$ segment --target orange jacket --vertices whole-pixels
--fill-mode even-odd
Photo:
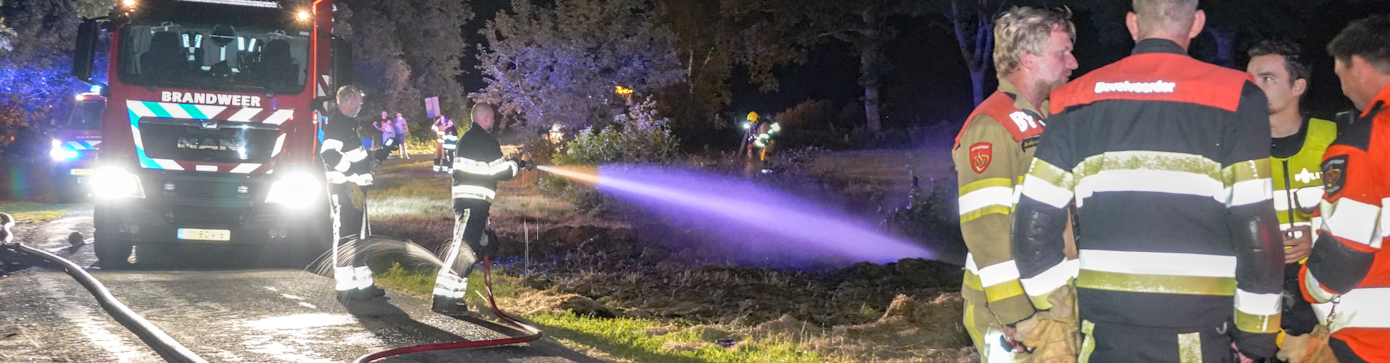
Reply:
[[[1311,255],[1299,275],[1304,297],[1311,302],[1324,303],[1335,300],[1336,304],[1320,304],[1319,309],[1324,316],[1331,309],[1335,309],[1328,322],[1334,338],[1345,342],[1356,355],[1369,362],[1390,362],[1390,317],[1390,253],[1381,247],[1390,233],[1390,215],[1385,214],[1382,208],[1390,199],[1390,112],[1383,112],[1390,101],[1390,86],[1381,91],[1358,119],[1348,125],[1339,125],[1340,131],[1336,140],[1326,151],[1322,165],[1323,179],[1326,191],[1320,212],[1324,219]]]

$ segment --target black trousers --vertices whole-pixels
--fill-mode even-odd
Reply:
[[[1190,362],[1215,363],[1226,363],[1238,361],[1237,353],[1233,348],[1227,329],[1236,329],[1233,325],[1225,324],[1208,327],[1187,329],[1156,328],[1116,325],[1092,322],[1083,320],[1082,329],[1084,337],[1080,351],[1081,360],[1096,363],[1123,362],[1185,363]]]
[[[437,276],[434,291],[435,296],[444,298],[459,299],[466,293],[467,279],[487,247],[495,247],[495,241],[484,241],[483,237],[487,224],[491,203],[480,199],[454,198],[455,226],[452,240],[440,251],[444,262]],[[494,245],[488,246],[484,243]]]
[[[345,184],[329,184],[331,215],[334,224],[333,249],[334,276],[337,290],[342,291],[361,288],[372,285],[372,278],[370,270],[366,266],[365,256],[358,252],[358,238],[363,235],[364,211],[352,202],[352,188]],[[359,196],[365,204],[365,194]]]

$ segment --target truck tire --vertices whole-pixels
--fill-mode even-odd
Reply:
[[[110,231],[99,223],[94,223],[94,239],[93,246],[94,252],[99,261],[100,266],[104,269],[118,269],[127,268],[131,266],[128,260],[131,254],[133,244],[130,242],[121,241],[111,237],[116,231]],[[98,221],[102,213],[99,207],[94,213],[94,221]]]
[[[93,242],[95,254],[99,261],[102,268],[107,269],[120,269],[130,267],[131,265],[128,260],[131,254],[133,244],[126,242],[98,239]]]

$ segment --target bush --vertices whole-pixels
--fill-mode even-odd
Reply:
[[[656,118],[655,103],[649,99],[633,106],[629,113],[616,116],[612,122],[598,130],[593,127],[586,128],[565,145],[565,151],[550,157],[554,165],[596,166],[617,163],[635,164],[642,163],[670,163],[680,156],[680,140],[672,134],[665,118]],[[538,183],[538,188],[547,195],[563,197],[575,203],[580,209],[595,213],[611,211],[615,205],[613,201],[601,196],[591,188],[576,184],[557,176],[547,176]]]

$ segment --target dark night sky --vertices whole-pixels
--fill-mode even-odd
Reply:
[[[895,21],[898,36],[885,48],[892,68],[883,88],[885,123],[887,127],[930,125],[940,121],[960,122],[972,109],[968,74],[951,32],[934,17]],[[754,111],[761,113],[776,113],[809,99],[833,101],[837,110],[859,99],[863,90],[857,85],[858,59],[852,48],[842,42],[830,41],[814,50],[806,63],[782,68],[777,72],[781,83],[779,91],[762,92],[749,81],[743,69],[736,69],[731,84],[735,96],[725,112],[739,114]],[[1345,1],[1326,5],[1316,11],[1320,19],[1311,21],[1297,38],[1303,45],[1306,57],[1314,70],[1313,84],[1304,104],[1306,110],[1319,117],[1329,117],[1338,110],[1351,108],[1350,102],[1341,95],[1339,84],[1332,70],[1332,61],[1323,50],[1324,46],[1349,21],[1369,14],[1390,12],[1390,1]],[[1080,68],[1072,74],[1076,77],[1128,55],[1133,42],[1125,40],[1110,44],[1099,42],[1091,14],[1082,12],[1075,15],[1073,20],[1079,29],[1075,52]],[[510,7],[510,0],[473,0],[471,4],[476,15],[464,28],[466,39],[472,46],[483,40],[478,31],[496,11]],[[476,54],[470,54],[463,59],[466,74],[460,78],[468,92],[475,91],[484,85],[476,68]],[[1210,38],[1204,35],[1194,41],[1191,52],[1201,58],[1213,53]],[[1236,52],[1236,66],[1243,69],[1246,60],[1243,40]],[[993,91],[993,73],[987,76],[987,91]]]

